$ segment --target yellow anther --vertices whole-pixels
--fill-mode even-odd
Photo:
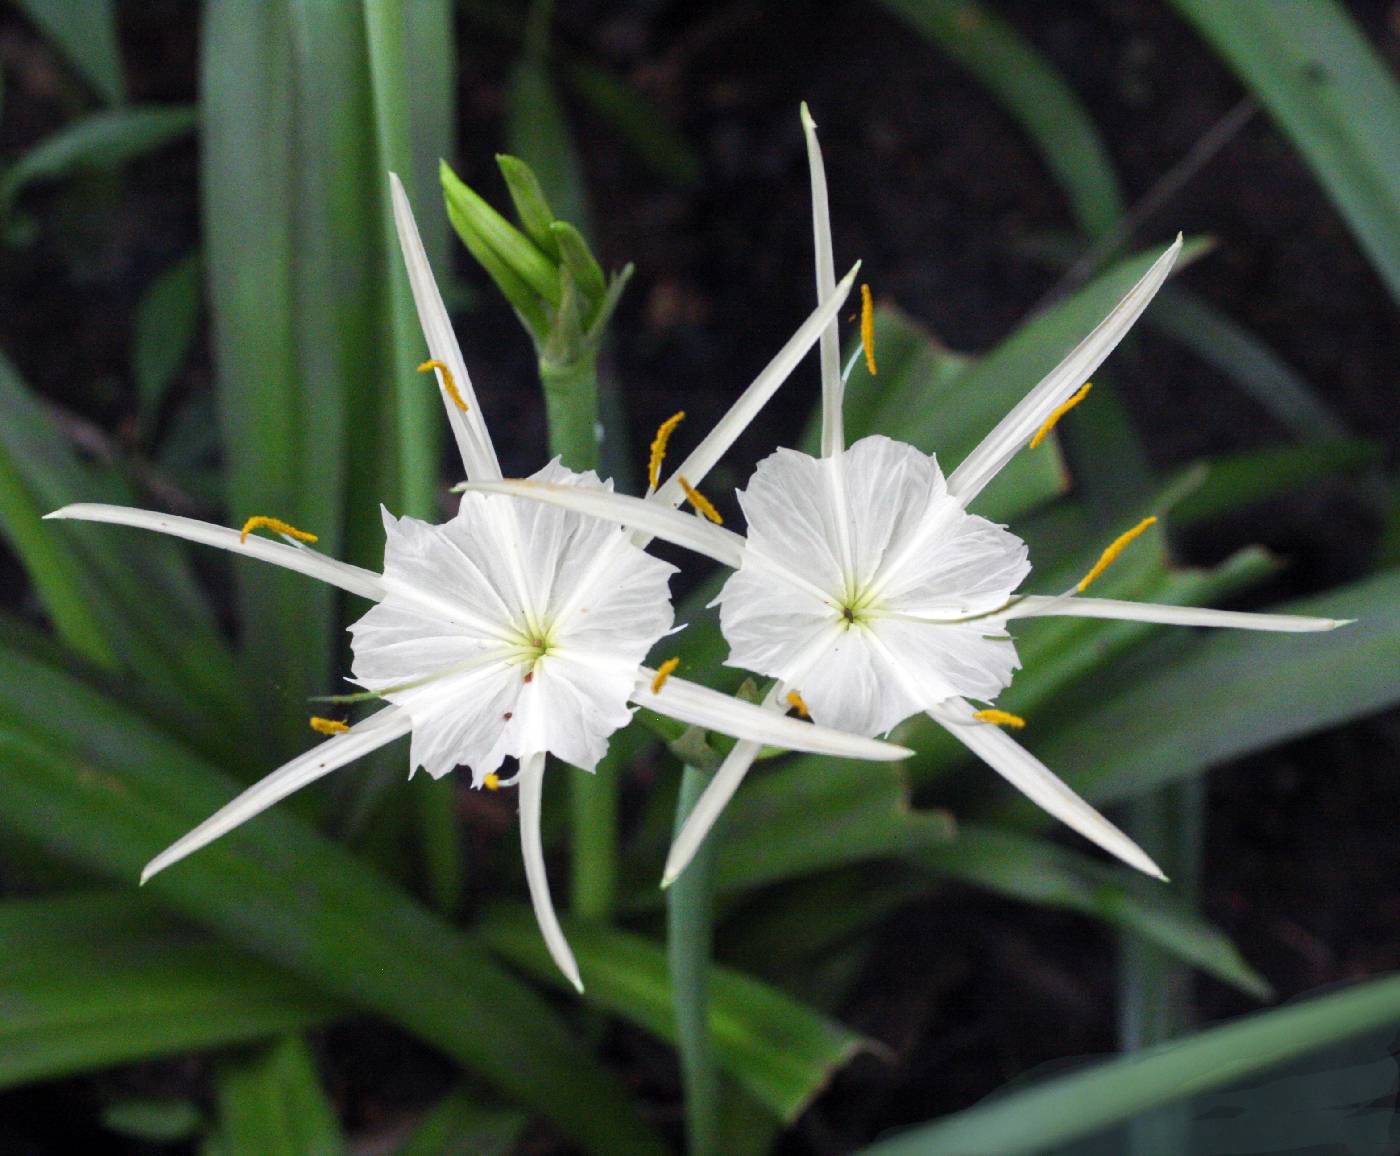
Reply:
[[[499,791],[501,784],[499,775],[495,773],[490,773],[485,776],[483,783],[484,787],[491,791]]]
[[[319,539],[317,535],[299,530],[287,523],[276,518],[264,516],[255,516],[248,519],[243,526],[240,533],[240,543],[245,543],[250,533],[254,530],[261,528],[266,528],[278,533],[289,536],[304,542],[313,543]]]
[[[804,718],[810,717],[810,713],[807,705],[800,694],[797,690],[791,690],[786,696],[786,700],[789,705],[798,712],[799,715]]]
[[[860,326],[860,336],[868,372],[874,377],[877,372],[874,345],[875,334],[874,329],[874,308],[872,294],[868,284],[862,284],[861,289],[862,304]]]
[[[314,716],[309,719],[310,728],[319,733],[325,735],[334,735],[348,732],[350,728],[345,722],[328,718]]]
[[[678,411],[660,425],[650,446],[650,454],[648,466],[648,479],[650,488],[655,489],[658,484],[661,466],[664,460],[667,446],[670,436],[686,415],[684,411]]]
[[[1149,516],[1113,541],[1103,552],[1095,565],[1077,585],[1077,591],[1081,593],[1110,566],[1130,543],[1147,529],[1158,521],[1157,516]]]
[[[1086,382],[1074,395],[1054,410],[1044,423],[1040,427],[1030,442],[1028,448],[1033,449],[1037,447],[1050,432],[1062,417],[1081,402],[1089,392],[1092,387],[1092,382]]]
[[[724,520],[712,503],[682,476],[678,476],[678,481],[686,497],[695,509],[713,523],[722,525]]]
[[[1000,726],[1005,726],[1015,729],[1023,729],[1026,725],[1026,721],[1019,716],[997,709],[977,710],[973,716],[977,721]]]
[[[667,681],[680,664],[680,657],[673,657],[660,664],[651,684],[651,690],[653,694],[659,694]]]
[[[468,407],[459,392],[452,372],[446,364],[438,360],[427,360],[417,367],[417,372],[427,372],[435,369],[440,372],[443,387],[457,408],[463,412],[468,412]]]

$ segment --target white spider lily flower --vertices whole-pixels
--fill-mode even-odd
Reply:
[[[935,457],[885,437],[871,435],[843,449],[840,418],[843,381],[834,317],[822,341],[822,457],[781,449],[763,461],[739,498],[748,526],[746,538],[671,510],[641,509],[634,498],[505,480],[470,488],[525,496],[624,524],[707,555],[735,570],[720,593],[721,627],[731,649],[727,662],[777,679],[763,705],[776,712],[795,705],[819,724],[872,737],[923,711],[1042,808],[1132,867],[1162,879],[1162,871],[1140,848],[997,726],[1022,722],[1000,710],[977,710],[968,699],[989,702],[1009,684],[1020,663],[1006,625],[1012,619],[1053,615],[1292,632],[1331,630],[1343,620],[1220,611],[1077,596],[1152,519],[1115,541],[1078,586],[1058,596],[1015,595],[1030,570],[1026,545],[1007,530],[965,509],[1016,453],[1038,439],[1084,393],[1080,386],[1116,346],[1166,279],[1182,245],[1179,236],[1107,317],[1016,405],[946,479]],[[749,769],[759,748],[740,741],[721,765],[672,845],[662,886],[682,871]],[[802,106],[812,176],[818,295],[824,301],[833,267],[824,175],[813,120]]]
[[[534,911],[553,959],[580,991],[579,971],[552,907],[540,836],[541,786],[548,752],[587,771],[595,770],[613,731],[627,724],[636,705],[750,742],[847,757],[887,760],[909,756],[905,748],[787,718],[641,665],[648,651],[673,625],[668,586],[673,567],[646,554],[624,527],[525,500],[466,493],[454,518],[441,525],[384,514],[386,542],[382,574],[321,555],[301,543],[315,538],[269,517],[252,518],[242,531],[157,512],[90,504],[70,505],[47,516],[141,527],[246,555],[308,575],[375,603],[351,628],[354,681],[390,705],[353,726],[313,719],[331,737],[259,781],[151,861],[143,871],[142,882],[258,814],[293,792],[399,737],[411,734],[410,771],[423,767],[436,778],[467,764],[475,786],[518,786],[522,852]],[[391,177],[395,218],[414,296],[465,470],[471,479],[500,479],[496,455],[401,186]],[[697,483],[817,339],[842,302],[839,292],[819,308],[682,466]],[[554,461],[534,476],[537,484],[608,494],[595,474],[575,474]],[[496,775],[508,757],[517,760],[518,774],[505,784]],[[282,533],[284,543],[248,536],[261,525]],[[661,488],[653,503],[671,513],[671,489]]]

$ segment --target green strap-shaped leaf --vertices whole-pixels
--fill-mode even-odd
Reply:
[[[230,1155],[255,1152],[263,1156],[339,1156],[346,1151],[346,1142],[320,1083],[313,1058],[301,1036],[287,1035],[276,1041],[226,1057],[217,1069],[215,1081],[220,1124],[213,1145],[216,1151]]]
[[[1348,436],[1347,426],[1306,380],[1258,337],[1203,300],[1177,284],[1164,287],[1143,319],[1153,328],[1182,343],[1204,361],[1229,376],[1249,396],[1294,435],[1302,440],[1337,439]]]
[[[200,256],[196,249],[176,260],[156,277],[143,293],[137,307],[132,343],[132,375],[136,384],[143,429],[148,433],[154,429],[164,397],[190,353],[198,326],[202,293]]]
[[[659,1152],[660,1144],[642,1123],[628,1098],[551,1006],[495,964],[475,941],[436,918],[412,898],[340,847],[311,831],[284,807],[273,809],[155,878],[143,893],[237,946],[289,970],[321,992],[383,1015],[458,1060],[521,1104],[551,1118],[561,1130],[592,1152]],[[208,766],[190,749],[83,682],[39,659],[0,649],[0,823],[64,860],[132,888],[145,861],[231,798],[237,785]]]
[[[27,184],[40,180],[53,180],[81,171],[114,169],[131,160],[162,148],[192,131],[197,123],[196,109],[186,106],[148,106],[104,110],[79,119],[59,130],[29,150],[0,178],[0,206],[9,206]]]
[[[980,1105],[865,1148],[865,1156],[1015,1156],[1046,1151],[1158,1107],[1241,1081],[1289,1060],[1400,1021],[1400,976],[1391,975],[1198,1033],[1193,1037],[1094,1065],[1089,1068],[1000,1095]]]
[[[1142,879],[1121,868],[1096,861],[1077,852],[1015,832],[968,825],[960,828],[956,839],[943,846],[928,847],[906,855],[908,860],[947,876],[1027,902],[1085,913],[1141,936],[1173,956],[1260,1000],[1271,998],[1270,984],[1245,962],[1226,935],[1200,917],[1158,881]]]
[[[0,1088],[67,1075],[127,1062],[257,1039],[318,1024],[343,1013],[345,1006],[292,976],[172,919],[135,889],[8,901],[0,906],[0,999],[7,1011],[0,1019]]]
[[[784,1120],[793,1120],[827,1082],[866,1042],[859,1035],[796,1002],[778,990],[726,968],[713,967],[710,974],[708,998],[709,1023],[716,1061],[740,1086]],[[676,1029],[665,952],[660,946],[638,935],[567,920],[565,929],[586,981],[585,999],[639,1025],[668,1042],[676,1041]],[[528,908],[504,906],[488,914],[480,929],[490,947],[548,983],[561,979],[550,960]]]
[[[71,502],[93,500],[131,504],[132,494],[113,470],[81,463],[56,422],[25,386],[12,365],[0,355],[0,530],[19,554],[44,605],[63,637],[81,654],[114,670],[136,670],[207,749],[225,749],[229,731],[245,725],[247,717],[231,655],[176,543],[148,536],[113,539],[70,524],[39,521],[42,515]]]
[[[341,476],[343,415],[337,415],[340,382],[305,376],[299,360],[297,263],[307,255],[300,241],[298,209],[302,179],[314,180],[319,164],[306,165],[298,143],[296,61],[290,9],[284,1],[231,0],[205,8],[200,84],[204,127],[201,179],[208,277],[230,521],[237,524],[254,515],[274,516],[323,538],[319,544],[333,551],[340,541],[338,512],[329,522]],[[264,752],[289,751],[304,739],[305,723],[289,705],[326,691],[329,684],[333,591],[272,567],[236,568],[245,664],[263,722]]]
[[[394,1156],[508,1156],[515,1151],[528,1122],[524,1116],[513,1110],[483,1105],[469,1090],[461,1089],[449,1093],[423,1116]]]
[[[1329,0],[1281,4],[1271,0],[1233,0],[1225,5],[1208,0],[1171,0],[1176,8],[1229,64],[1252,94],[1263,104],[1312,169],[1396,299],[1400,301],[1400,85],[1341,5]]]
[[[1354,474],[1377,464],[1382,453],[1377,442],[1354,440],[1317,441],[1304,445],[1273,446],[1225,455],[1197,464],[1207,467],[1202,484],[1184,497],[1172,512],[1172,524],[1177,527],[1194,525],[1294,491],[1310,488],[1342,475]]]
[[[1046,163],[1068,197],[1077,222],[1089,235],[1099,235],[1114,227],[1122,213],[1121,192],[1104,144],[1085,108],[1054,67],[993,10],[973,0],[882,0],[885,6],[923,33],[988,89],[1032,137]]]
[[[16,0],[17,4],[44,33],[54,40],[68,59],[106,103],[119,104],[124,98],[125,89],[116,26],[116,8],[114,0],[83,0],[77,4],[69,0]]]

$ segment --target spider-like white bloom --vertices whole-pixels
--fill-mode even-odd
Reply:
[[[673,625],[667,586],[673,567],[646,554],[623,526],[517,498],[467,493],[455,517],[441,525],[384,514],[386,542],[382,574],[320,555],[299,542],[314,538],[272,518],[253,518],[242,532],[182,517],[112,506],[76,504],[47,515],[141,527],[248,555],[320,579],[375,603],[351,628],[355,682],[390,705],[351,727],[315,721],[340,732],[264,778],[147,864],[142,882],[302,787],[405,734],[411,734],[410,766],[440,777],[462,763],[471,767],[475,786],[518,785],[522,850],[531,899],[545,940],[560,970],[582,991],[577,966],[552,908],[540,835],[540,804],[547,753],[591,772],[605,753],[610,734],[628,723],[635,705],[746,741],[858,758],[895,759],[910,754],[905,748],[792,720],[641,665],[648,651]],[[414,297],[468,478],[501,479],[499,465],[461,354],[428,264],[402,186],[391,178],[395,218]],[[848,291],[854,274],[819,307],[677,471],[698,482],[819,337]],[[610,490],[593,473],[575,474],[554,461],[534,476],[538,483],[606,496]],[[654,491],[650,503],[670,513],[684,494],[678,476]],[[282,531],[285,543],[248,536],[255,524]],[[503,785],[495,775],[509,756],[518,761],[517,776]]]
[[[774,711],[798,705],[820,724],[868,735],[882,734],[915,713],[925,712],[1045,810],[1132,866],[1161,878],[1161,871],[1146,854],[996,724],[1021,721],[998,710],[978,710],[968,699],[989,702],[1010,683],[1019,661],[1006,624],[1016,618],[1057,615],[1280,631],[1324,631],[1343,624],[1339,620],[1236,612],[1078,597],[1137,531],[1123,535],[1079,585],[1056,596],[1015,595],[1030,570],[1026,545],[1009,531],[967,511],[967,507],[1006,464],[1068,409],[1082,383],[1113,350],[1164,282],[1182,246],[1179,237],[1099,325],[1009,413],[946,478],[935,456],[882,436],[867,437],[844,449],[841,416],[843,386],[836,319],[822,335],[822,457],[781,449],[761,462],[739,499],[748,524],[747,537],[622,496],[515,481],[471,487],[521,495],[620,522],[698,551],[735,569],[719,595],[722,630],[731,648],[727,662],[777,679],[765,702]],[[740,742],[718,770],[671,847],[663,885],[681,872],[754,761],[757,747]],[[811,117],[803,106],[813,194],[818,298],[824,302],[835,288],[823,161]]]

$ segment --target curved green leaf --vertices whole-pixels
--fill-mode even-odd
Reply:
[[[908,860],[947,876],[1027,902],[1085,913],[1145,938],[1173,956],[1260,1000],[1272,998],[1270,984],[1247,964],[1225,934],[1200,917],[1158,881],[1142,879],[1124,869],[1097,861],[1066,848],[1010,831],[974,826],[961,826],[956,839],[943,846],[926,847],[905,856]]]
[[[927,1126],[913,1129],[864,1149],[866,1156],[1017,1156],[1044,1151],[1131,1118],[1150,1109],[1239,1081],[1299,1056],[1400,1021],[1400,976],[1390,975],[1204,1031],[1190,1038],[1115,1059],[996,1098]]]
[[[798,1003],[776,989],[732,970],[712,965],[709,978],[708,1019],[716,1062],[745,1090],[783,1120],[794,1120],[836,1071],[867,1043],[856,1033]],[[667,1042],[676,1042],[676,1024],[664,948],[638,935],[574,921],[565,921],[565,929],[586,981],[586,1000],[640,1025]],[[505,906],[487,914],[480,931],[490,947],[545,982],[564,988],[567,984],[550,960],[529,909]]]
[[[7,1009],[0,1021],[0,1088],[143,1059],[253,1040],[318,1024],[344,1013],[345,1005],[312,989],[298,979],[171,919],[135,890],[9,901],[0,905],[0,1003]]]
[[[515,1099],[546,1116],[591,1152],[657,1152],[661,1147],[615,1081],[599,1068],[591,1052],[543,999],[498,967],[477,942],[446,924],[354,856],[309,829],[284,806],[261,816],[148,883],[145,894],[246,950],[280,965],[327,994],[379,1013],[447,1053]],[[237,786],[180,743],[87,684],[38,659],[0,649],[0,823],[59,858],[121,883],[134,882],[144,862],[232,797]]]
[[[883,4],[936,43],[944,52],[986,86],[1034,140],[1045,162],[1068,197],[1075,218],[1086,233],[1097,236],[1111,229],[1122,215],[1121,193],[1107,151],[1085,108],[1054,67],[993,10],[973,0],[882,0]]]
[[[110,104],[119,104],[124,98],[124,82],[116,26],[116,10],[114,0],[83,0],[79,4],[68,0],[16,0],[17,5],[42,31],[56,42],[64,54],[104,101]]]
[[[131,160],[164,147],[192,131],[197,123],[197,110],[187,106],[144,106],[99,111],[67,125],[26,152],[0,179],[0,206],[9,206],[26,186],[36,181],[57,179],[81,171],[114,169]]]
[[[1400,301],[1400,84],[1340,4],[1327,0],[1282,4],[1269,0],[1171,0],[1175,7],[1230,65],[1297,148],[1347,222],[1394,298]]]

